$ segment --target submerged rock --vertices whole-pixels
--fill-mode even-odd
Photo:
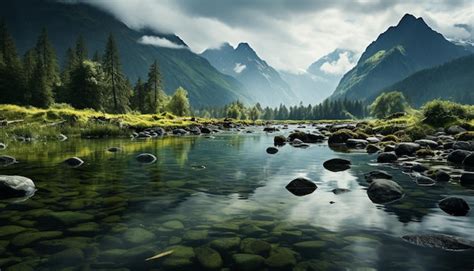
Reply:
[[[468,204],[464,199],[456,197],[449,197],[442,200],[438,203],[439,207],[445,212],[451,215],[456,216],[464,216],[469,212],[470,208]]]
[[[263,265],[265,260],[262,256],[250,254],[245,254],[237,253],[239,254],[234,254],[232,257],[235,264],[238,269],[236,270],[244,270],[248,271],[259,270]]]
[[[231,251],[236,249],[239,248],[241,241],[240,237],[228,237],[226,238],[217,239],[212,241],[211,240],[210,246],[215,249],[221,252],[222,253]]]
[[[153,242],[156,236],[151,232],[145,229],[137,227],[138,228],[132,228],[127,230],[123,235],[123,240],[127,243],[133,245],[137,245]]]
[[[352,191],[351,190],[343,188],[335,188],[337,189],[333,189],[332,192],[337,195],[345,193]]]
[[[260,255],[260,256],[267,257],[269,254],[271,249],[271,245],[267,242],[262,240],[251,238],[247,238],[242,240],[241,245],[241,251],[244,253]]]
[[[137,154],[136,159],[137,161],[144,164],[150,164],[156,162],[157,158],[157,157],[152,154],[148,153],[143,153],[138,155]]]
[[[22,176],[0,175],[0,198],[28,197],[31,197],[35,193],[36,189],[34,182],[30,179]]]
[[[375,179],[387,179],[391,180],[393,177],[385,171],[380,170],[376,170],[365,174],[364,176],[367,182],[370,183]]]
[[[121,150],[121,148],[119,147],[111,147],[107,149],[109,150],[108,151],[113,153],[118,152],[122,151]]]
[[[6,155],[0,155],[0,166],[7,166],[17,163],[17,161],[14,157]]]
[[[267,153],[270,154],[276,154],[278,151],[278,149],[274,147],[268,147],[266,150]]]
[[[330,171],[337,172],[346,170],[350,168],[351,163],[349,160],[338,158],[333,158],[335,159],[331,159],[324,162],[323,165],[324,168]]]
[[[392,202],[399,199],[403,197],[404,193],[403,189],[395,182],[390,180],[382,179],[374,179],[368,188],[367,193],[371,201],[375,203],[380,203],[380,204]]]
[[[438,248],[446,250],[451,250],[455,251],[466,250],[474,248],[474,242],[457,237],[448,235],[440,234],[424,234],[422,235],[406,235],[401,237],[406,241],[415,245],[426,247],[434,248]]]
[[[84,162],[84,161],[77,157],[71,157],[73,158],[69,158],[64,161],[64,165],[65,164],[71,167],[76,168],[81,166]]]
[[[417,184],[421,186],[431,186],[435,185],[435,181],[431,178],[426,176],[420,175],[421,176],[417,176],[416,179]]]
[[[377,160],[378,163],[391,163],[395,162],[398,158],[396,154],[393,152],[383,152],[378,155]]]
[[[310,180],[302,177],[295,179],[289,183],[286,187],[286,189],[296,196],[304,196],[312,193],[317,189],[317,185]]]
[[[207,247],[200,247],[194,249],[194,252],[198,261],[203,268],[208,269],[212,269],[210,270],[220,269],[223,265],[223,260],[220,254],[215,250],[211,248]]]
[[[283,270],[291,270],[292,266],[296,265],[297,260],[296,259],[296,255],[298,255],[296,252],[288,248],[284,247],[279,247],[272,249],[270,256],[265,260],[265,264],[269,267],[274,269]]]

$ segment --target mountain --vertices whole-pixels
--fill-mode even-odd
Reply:
[[[453,60],[440,66],[419,71],[408,77],[384,89],[382,92],[397,91],[402,92],[410,103],[415,107],[419,107],[428,101],[439,98],[445,100],[449,100],[465,104],[474,104],[474,53],[467,56]],[[377,97],[370,97],[374,99]]]
[[[422,18],[416,18],[412,15],[406,13],[400,21],[397,26],[391,27],[383,33],[373,42],[368,46],[355,67],[344,75],[330,99],[341,99],[346,98],[350,99],[369,100],[369,97],[376,97],[379,91],[390,85],[395,83],[420,70],[436,66],[468,54],[467,50],[448,41],[439,33],[434,31],[424,22]]]
[[[123,70],[131,81],[135,82],[138,77],[146,78],[149,66],[157,58],[163,75],[165,91],[169,94],[174,92],[177,87],[181,86],[188,90],[191,104],[195,107],[222,105],[229,103],[238,99],[245,102],[250,102],[249,94],[243,85],[230,76],[220,73],[205,59],[190,51],[185,43],[176,35],[160,33],[150,30],[135,30],[131,29],[111,15],[86,4],[66,4],[65,0],[61,2],[45,0],[30,0],[26,1],[1,1],[0,6],[0,17],[4,18],[10,31],[15,39],[19,52],[23,53],[34,46],[38,35],[43,27],[47,28],[50,39],[56,49],[60,63],[64,63],[66,48],[73,46],[79,34],[84,36],[91,56],[96,51],[103,52],[109,33],[113,33],[119,48]]]
[[[342,49],[337,49],[332,52],[322,57],[313,63],[304,71],[300,71],[297,73],[282,71],[280,73],[283,79],[289,84],[299,101],[302,101],[306,104],[317,104],[321,102],[332,94],[337,86],[338,83],[342,77],[343,73],[355,65],[356,59],[355,53],[351,51]]]
[[[251,93],[253,99],[266,106],[277,106],[282,103],[285,104],[295,104],[298,102],[296,97],[287,83],[283,80],[278,72],[258,56],[248,43],[241,43],[235,48],[228,43],[225,43],[218,48],[206,50],[200,55],[205,58],[222,73],[232,76],[242,83]]]

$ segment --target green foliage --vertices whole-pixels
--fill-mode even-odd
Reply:
[[[189,115],[191,111],[187,92],[184,88],[180,87],[179,87],[171,98],[171,99],[167,106],[168,111],[178,116],[185,116]]]
[[[67,87],[70,92],[69,96],[70,98],[70,103],[73,107],[81,109],[90,108],[100,111],[104,109],[105,94],[106,86],[104,80],[104,74],[101,65],[98,63],[86,60],[75,66],[71,73],[71,78]]]
[[[129,132],[123,129],[122,129],[116,125],[110,124],[89,124],[84,128],[82,129],[80,133],[81,137],[86,138],[96,138],[117,137],[124,137],[129,136]]]
[[[370,109],[370,113],[374,116],[378,118],[383,118],[395,113],[408,111],[410,108],[403,94],[395,91],[393,92],[384,93],[377,97],[375,101],[371,104]]]
[[[422,108],[424,118],[424,122],[433,126],[438,127],[443,127],[456,122],[466,120],[472,119],[474,115],[474,111],[473,106],[466,106],[452,102],[448,101],[437,100],[433,100],[425,104]]]

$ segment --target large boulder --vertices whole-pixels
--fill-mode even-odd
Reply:
[[[324,162],[323,165],[324,168],[330,171],[337,172],[346,170],[350,168],[351,163],[349,160],[338,158],[333,158],[335,159],[331,159]]]
[[[317,189],[317,185],[315,183],[308,179],[301,177],[296,179],[295,179],[289,183],[286,187],[287,190],[293,194],[297,196],[304,196],[312,193]]]
[[[365,174],[364,176],[367,182],[370,183],[374,180],[377,179],[386,179],[391,180],[393,177],[385,171],[379,170],[375,170]]]
[[[391,163],[395,162],[398,158],[396,154],[393,152],[383,152],[378,155],[377,160],[378,163]]]
[[[469,212],[470,208],[468,204],[464,199],[456,197],[449,197],[442,200],[438,203],[438,206],[445,212],[451,215],[456,216],[464,216]]]
[[[36,190],[35,184],[31,179],[21,176],[0,175],[0,199],[8,198],[21,197],[29,197],[33,195]]]
[[[380,204],[392,202],[400,199],[403,197],[404,193],[403,189],[395,182],[390,180],[382,179],[374,179],[368,188],[367,193],[371,201],[375,203],[380,203]]]
[[[292,141],[295,139],[298,139],[305,143],[315,143],[323,141],[325,137],[323,135],[319,134],[314,134],[302,132],[294,132],[289,135],[289,140]]]
[[[403,142],[395,145],[395,150],[394,150],[397,156],[401,156],[406,155],[413,156],[420,147],[420,144],[409,142]]]
[[[448,235],[440,234],[424,234],[422,235],[406,235],[401,237],[406,241],[415,245],[432,248],[437,248],[445,250],[456,251],[468,250],[474,248],[474,245],[472,241],[467,240],[457,237]]]
[[[452,162],[450,163],[461,164],[464,160],[465,158],[471,154],[471,152],[464,150],[453,150],[447,157],[447,161]]]
[[[281,146],[285,145],[286,141],[287,140],[285,136],[281,135],[279,135],[274,137],[274,145],[277,146]]]
[[[356,134],[350,130],[346,129],[340,129],[330,135],[328,140],[328,144],[341,144],[346,143],[348,139],[353,139],[357,137],[357,134]]]

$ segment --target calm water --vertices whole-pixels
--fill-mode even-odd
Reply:
[[[209,139],[203,136],[191,137],[170,137],[148,141],[114,140],[70,140],[62,142],[13,143],[1,153],[15,156],[20,163],[0,169],[0,175],[23,175],[35,181],[38,190],[33,197],[23,202],[0,201],[0,269],[31,270],[165,270],[173,268],[180,270],[200,270],[192,249],[218,239],[228,247],[220,250],[226,267],[236,270],[232,255],[243,251],[238,242],[247,238],[254,238],[271,243],[274,252],[278,246],[288,248],[282,255],[292,255],[297,261],[283,270],[341,270],[472,270],[474,266],[474,251],[449,252],[436,249],[416,247],[403,241],[400,237],[405,234],[440,233],[450,234],[471,239],[474,232],[474,216],[472,211],[465,217],[451,217],[437,207],[437,201],[448,195],[462,196],[474,207],[474,193],[453,183],[429,187],[418,187],[409,177],[396,169],[385,168],[405,190],[407,196],[398,202],[387,206],[373,204],[366,195],[366,184],[363,174],[378,167],[373,163],[376,157],[362,153],[340,153],[329,149],[326,143],[312,145],[306,149],[299,149],[286,145],[275,155],[266,154],[265,149],[273,144],[273,135],[259,132],[262,128],[255,128],[258,132],[251,134],[221,134]],[[287,183],[300,175],[314,180],[319,187],[313,194],[297,198],[285,189]],[[323,169],[322,162],[335,157],[350,159],[353,165],[348,171],[334,173]],[[150,165],[142,165],[135,161],[135,156],[143,152],[154,153],[159,161]],[[64,166],[60,162],[72,156],[81,157],[85,162],[84,166],[75,169]],[[145,262],[145,258],[173,249],[175,253],[156,260]],[[330,191],[335,188],[349,188],[351,192],[335,195]],[[111,146],[121,146],[122,152],[114,154],[106,151]]]

